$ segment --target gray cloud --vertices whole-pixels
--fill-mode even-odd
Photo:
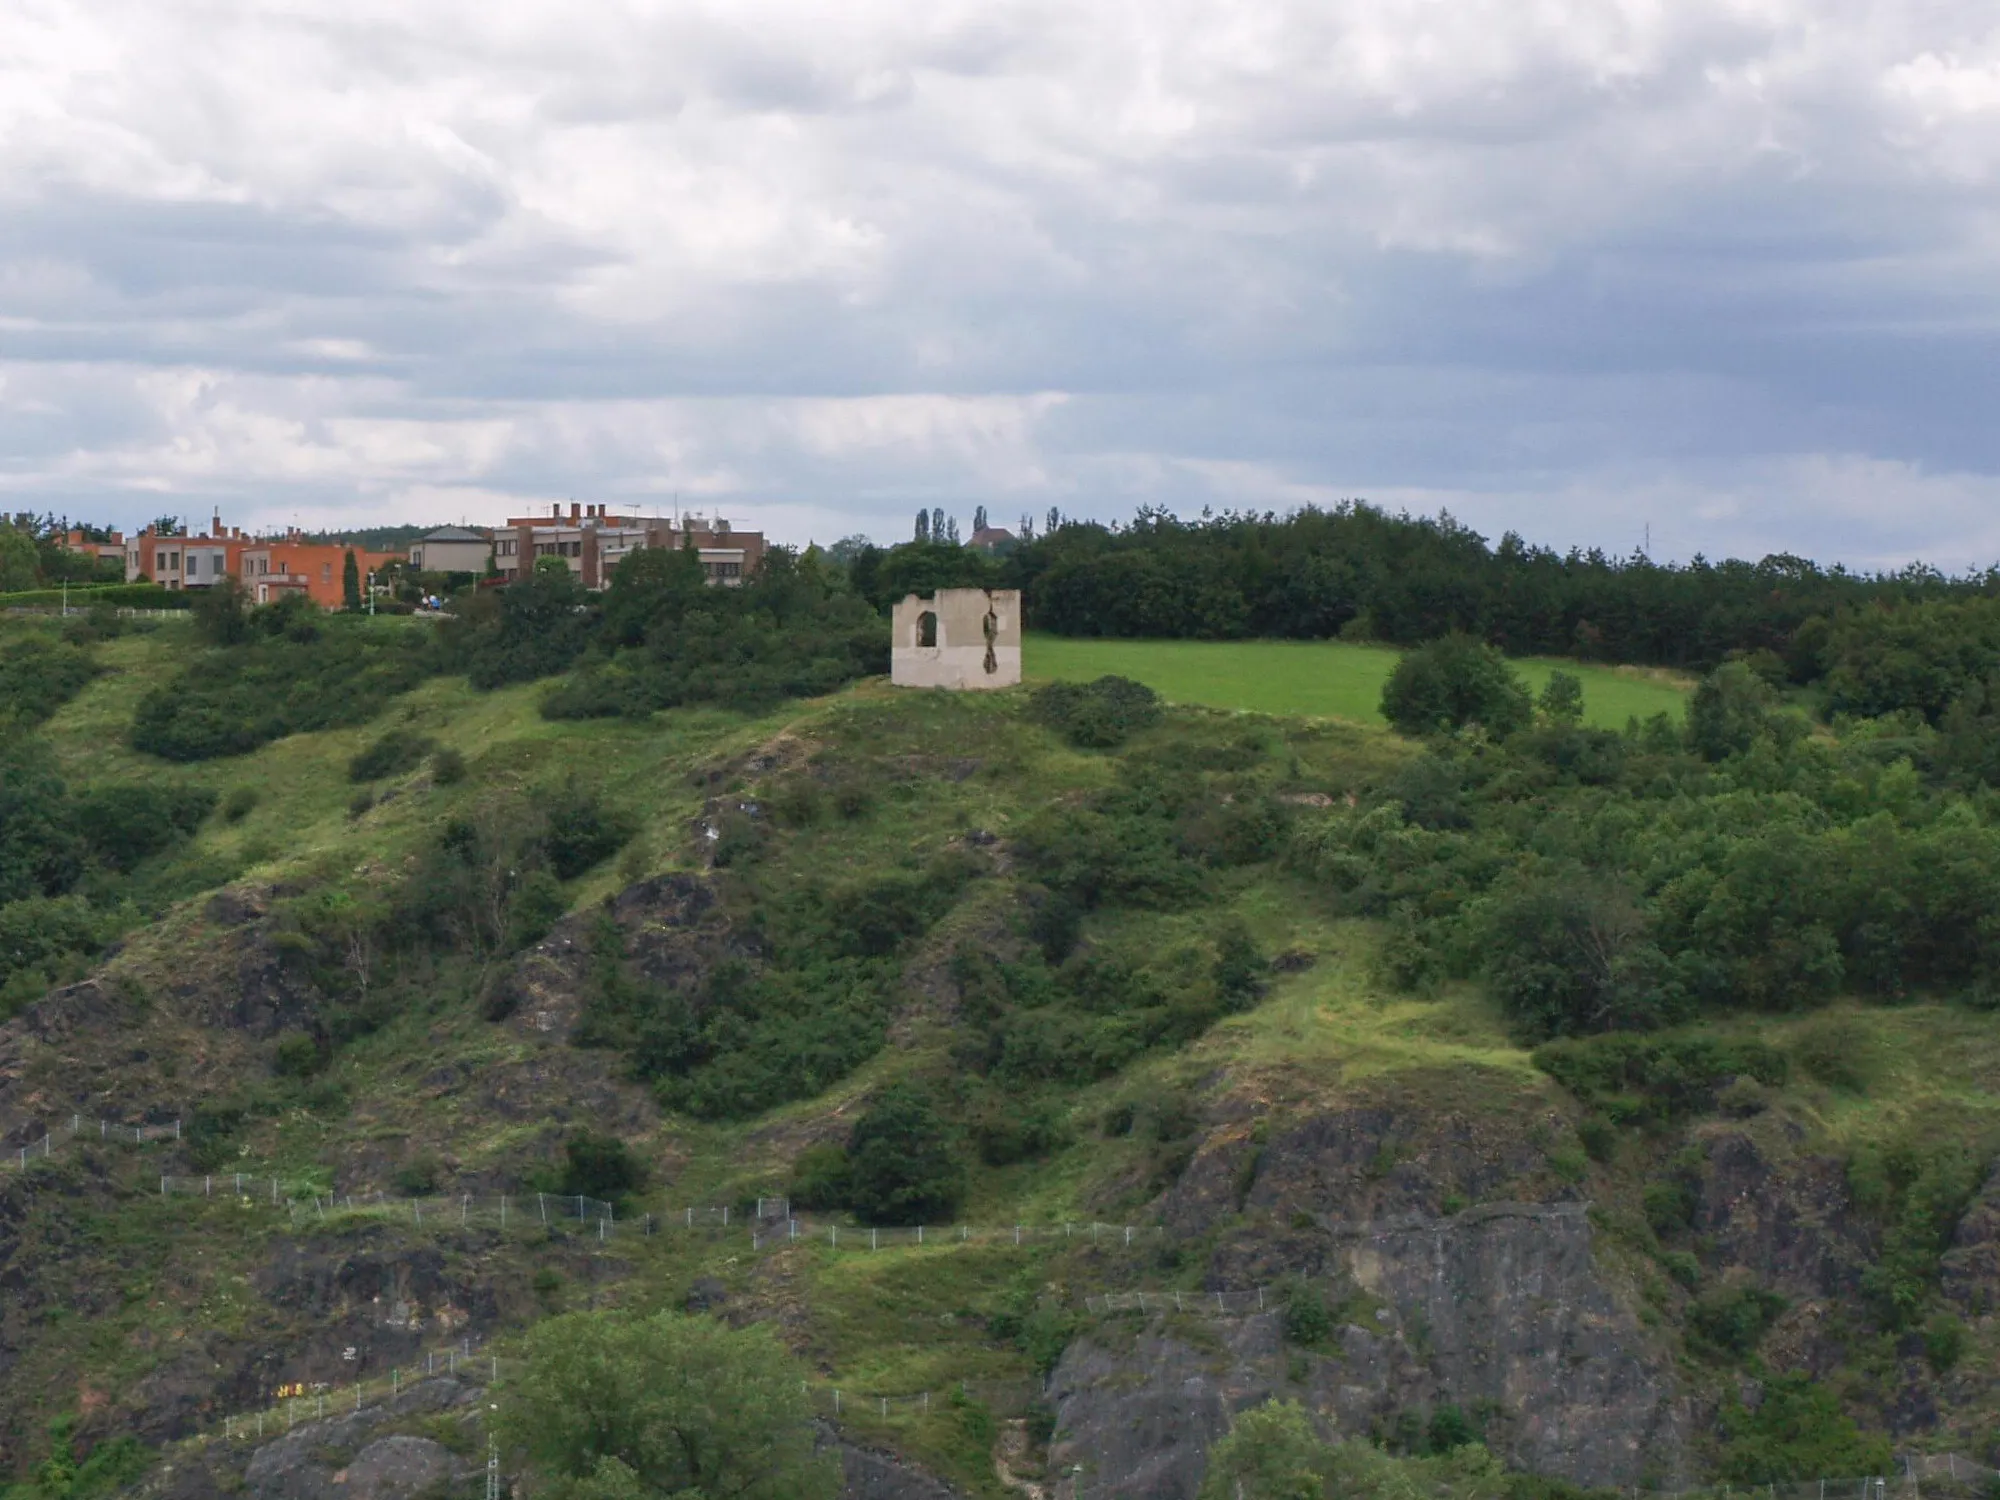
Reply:
[[[1688,554],[1796,550],[1874,564],[1921,554],[1955,567],[2000,558],[2000,442],[1988,415],[1995,352],[2000,33],[1972,0],[1823,8],[1802,0],[1430,5],[1419,0],[1164,0],[1144,8],[1021,3],[645,5],[299,3],[212,10],[0,0],[0,502],[136,521],[166,509],[283,519],[481,517],[572,494],[641,505],[680,492],[800,539],[862,528],[898,536],[916,503],[1121,516],[1137,503],[1269,507],[1364,494],[1554,541]]]

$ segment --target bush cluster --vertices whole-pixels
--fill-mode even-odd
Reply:
[[[827,693],[861,675],[887,670],[888,627],[868,602],[848,589],[840,572],[774,547],[756,574],[730,589],[710,586],[695,552],[647,548],[621,561],[605,594],[591,597],[563,570],[541,571],[504,589],[479,592],[461,599],[442,635],[449,659],[482,688],[576,671],[546,694],[541,709],[548,718],[637,717],[684,704],[709,703],[752,710],[786,698]]]
[[[242,754],[288,734],[362,724],[437,668],[438,658],[424,632],[407,627],[388,628],[338,617],[313,618],[318,613],[289,601],[252,612],[245,639],[200,653],[182,671],[149,692],[137,707],[130,737],[134,748],[169,760],[192,761]]]
[[[1161,717],[1160,697],[1149,687],[1121,676],[1107,675],[1087,683],[1055,682],[1038,689],[1031,698],[1034,715],[1063,735],[1068,742],[1080,748],[1111,748],[1122,744],[1132,733],[1155,725]]]

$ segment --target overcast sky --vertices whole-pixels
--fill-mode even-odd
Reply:
[[[1127,518],[1138,505],[1274,508],[1357,496],[1547,541],[1679,557],[1790,550],[1869,566],[1922,557],[1952,568],[2000,561],[2000,15],[1989,0],[1075,0],[633,4],[412,0],[0,0],[0,504],[135,524],[162,512],[251,524],[489,520],[558,498],[717,510],[791,540],[907,536],[915,506]]]

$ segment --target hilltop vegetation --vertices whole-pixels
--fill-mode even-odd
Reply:
[[[874,681],[887,645],[863,569],[783,556],[764,581],[724,594],[663,553],[590,600],[553,575],[471,599],[445,627],[203,605],[200,620],[143,633],[13,625],[0,641],[0,681],[18,725],[0,748],[0,946],[13,1007],[103,961],[91,983],[13,1027],[5,1101],[17,1127],[101,1106],[187,1125],[158,1155],[44,1168],[69,1196],[0,1239],[25,1307],[0,1384],[8,1460],[23,1477],[60,1446],[107,1473],[283,1379],[374,1373],[412,1345],[361,1290],[336,1328],[301,1287],[436,1277],[428,1304],[500,1343],[559,1312],[717,1305],[774,1329],[821,1385],[908,1394],[1042,1379],[1074,1357],[1110,1365],[1103,1389],[1144,1383],[1132,1318],[1084,1308],[1102,1291],[1270,1292],[1288,1301],[1258,1379],[1301,1401],[1357,1384],[1341,1363],[1392,1346],[1437,1375],[1382,1374],[1344,1458],[1278,1413],[1303,1490],[1541,1495],[1485,1455],[1527,1453],[1528,1433],[1591,1426],[1560,1381],[1487,1401],[1450,1395],[1471,1364],[1387,1283],[1355,1280],[1329,1222],[1419,1221],[1439,1244],[1521,1206],[1589,1214],[1591,1314],[1717,1420],[1687,1436],[1688,1465],[1756,1483],[1878,1461],[1888,1436],[1975,1451],[2000,1414],[1978,1372],[2000,1353],[1983,1248],[2000,1137],[1996,838],[1981,696],[1961,690],[1932,718],[1908,673],[1883,675],[1890,712],[1861,720],[1759,657],[1722,661],[1669,713],[1601,715],[1596,695],[1627,680],[1548,664],[1531,680],[1475,639],[1406,652],[1378,706],[1404,729],[1166,704],[1149,684],[1115,677],[992,695],[902,694]],[[157,1199],[158,1173],[242,1171],[334,1194],[590,1194],[628,1217],[775,1195],[856,1225],[1132,1223],[1141,1241],[897,1245],[865,1259],[819,1241],[776,1249],[690,1235],[594,1246],[559,1227],[516,1232],[357,1215],[324,1223]],[[979,1494],[996,1495],[994,1412],[967,1396],[841,1420]],[[1145,1334],[1227,1366],[1232,1337],[1170,1315]],[[1030,1408],[1028,1458],[1086,1408],[1074,1371],[1061,1410]],[[874,580],[957,563],[935,546],[875,561]],[[1244,1442],[1218,1452],[1216,1473],[1261,1484]],[[1555,1363],[1594,1357],[1535,1324]],[[64,1333],[72,1282],[102,1295]]]

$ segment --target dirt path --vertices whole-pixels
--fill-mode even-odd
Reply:
[[[1020,1494],[1027,1500],[1047,1500],[1043,1484],[1021,1477],[1016,1470],[1028,1466],[1029,1444],[1025,1419],[1002,1422],[994,1456],[995,1472],[1003,1486]]]

